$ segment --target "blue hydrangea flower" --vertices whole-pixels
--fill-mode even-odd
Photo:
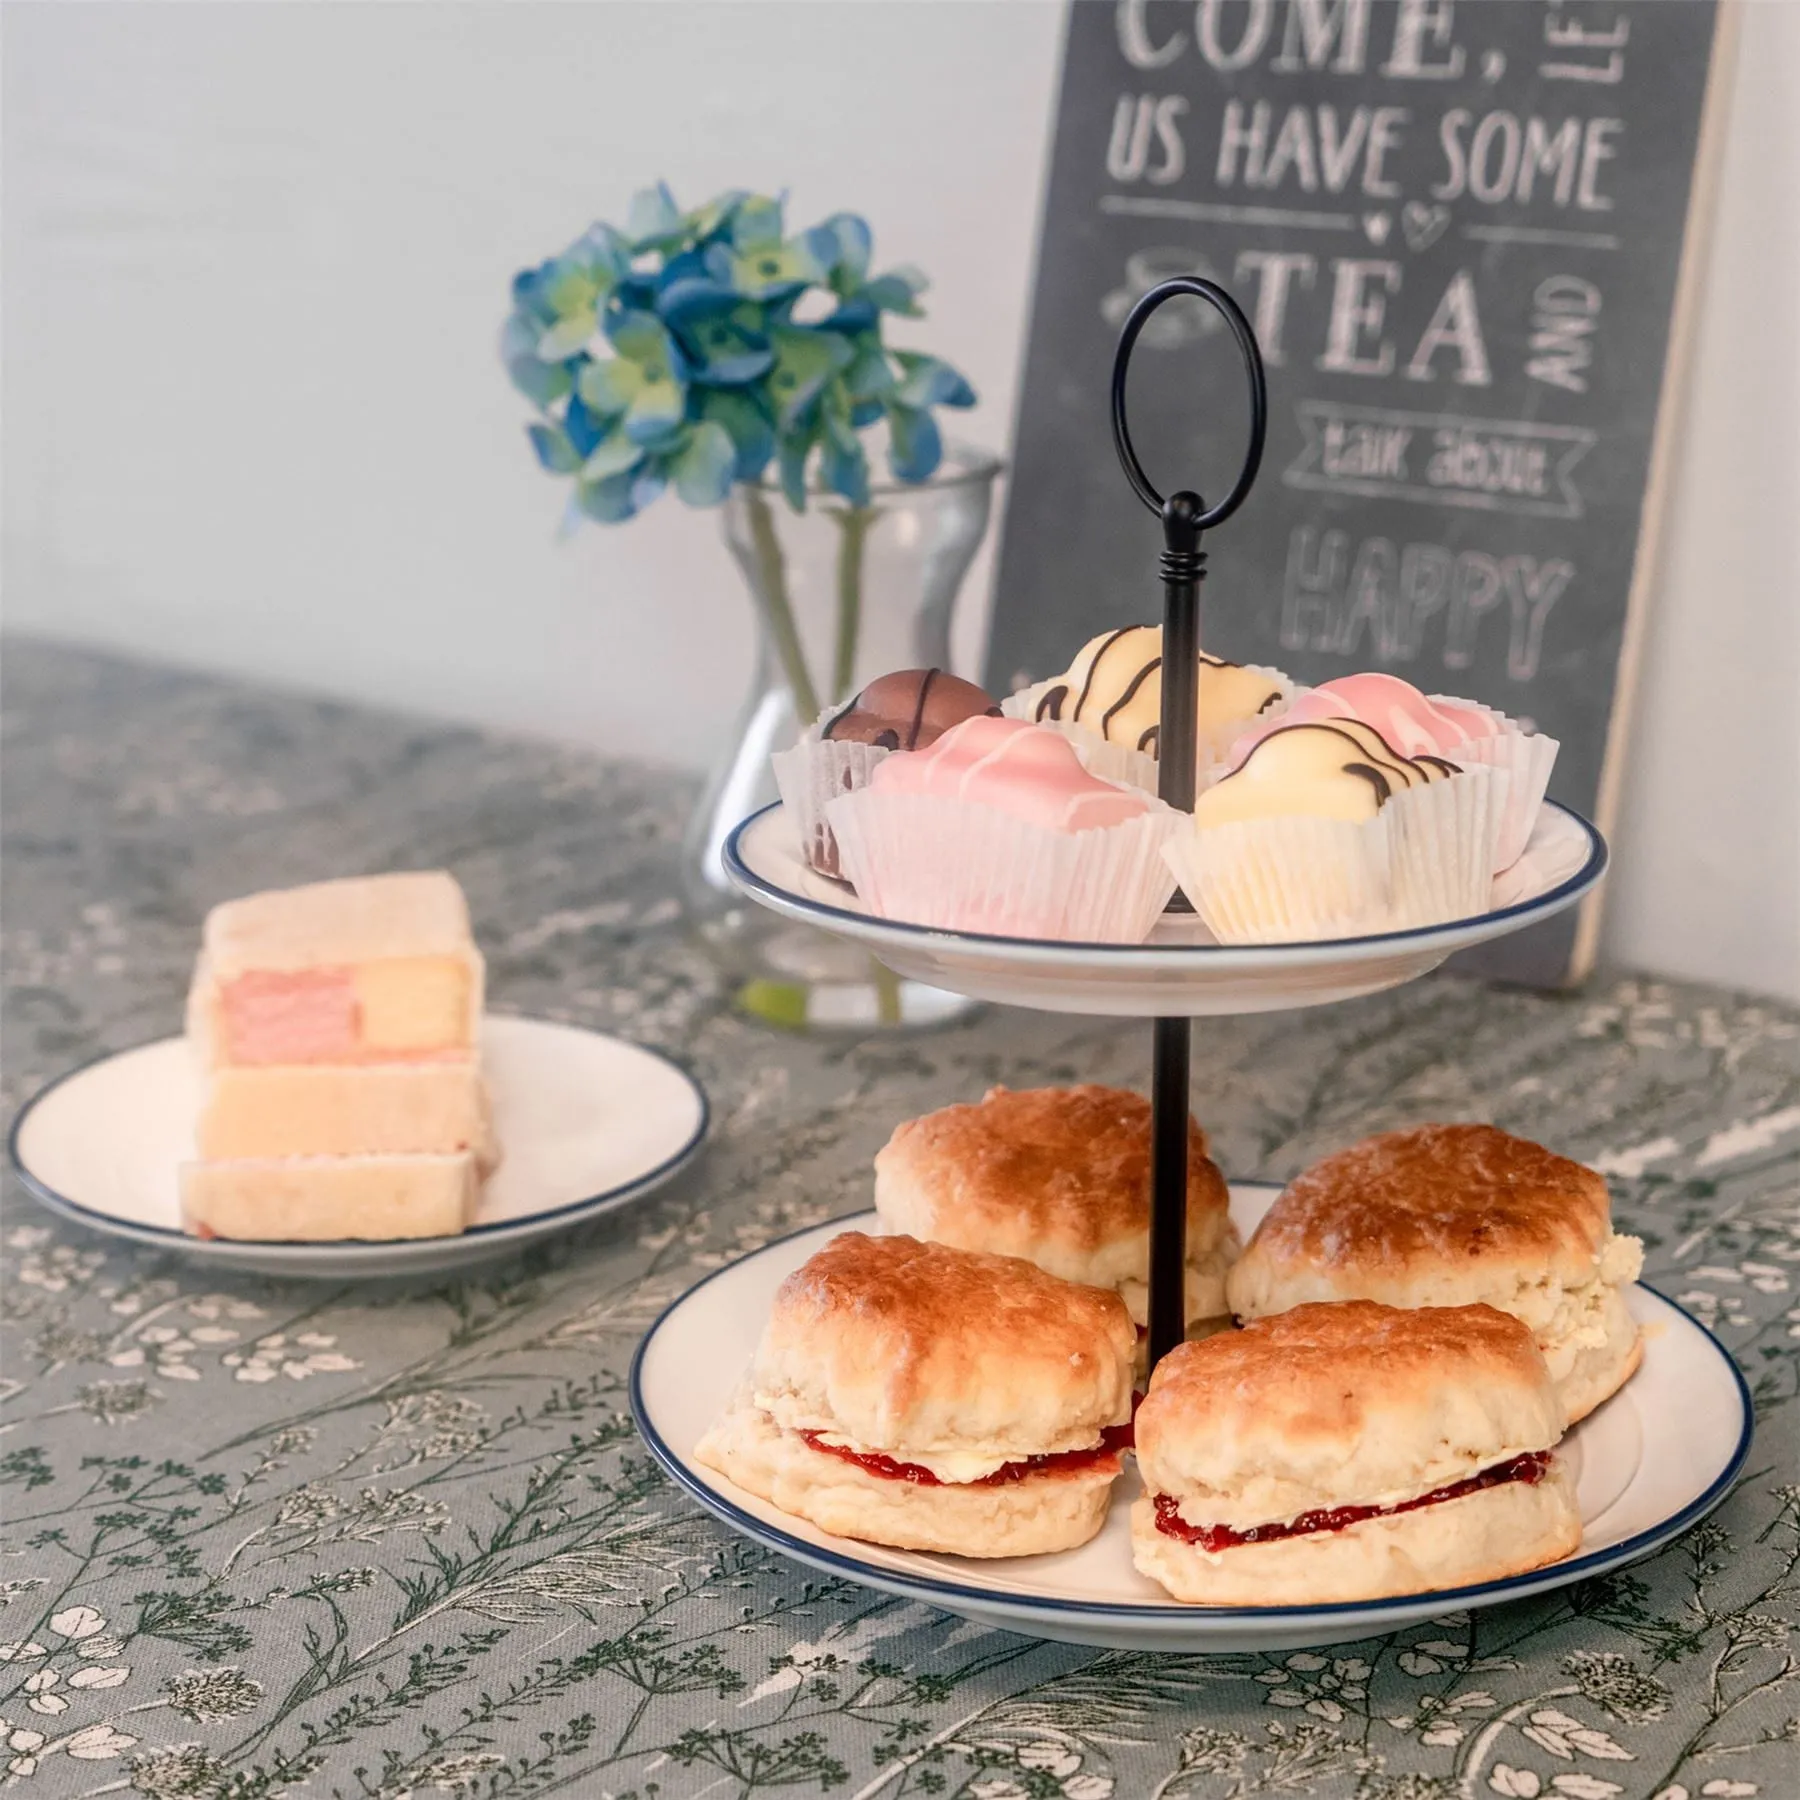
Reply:
[[[855,505],[868,504],[871,472],[861,432],[886,419],[891,472],[903,482],[928,480],[943,455],[934,408],[973,406],[975,394],[961,374],[937,358],[884,345],[882,316],[918,317],[925,276],[905,265],[872,277],[873,237],[865,220],[844,212],[790,236],[781,199],[732,190],[684,213],[664,183],[634,197],[623,232],[598,222],[559,255],[516,276],[500,351],[509,376],[540,414],[526,430],[539,463],[549,472],[574,479],[573,507],[580,515],[611,524],[629,518],[671,487],[689,506],[717,505],[735,482],[757,481],[773,463],[790,504],[803,511],[810,479]],[[815,292],[826,302],[799,318],[801,302]]]

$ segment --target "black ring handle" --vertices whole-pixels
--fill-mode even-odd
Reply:
[[[1230,329],[1245,362],[1249,377],[1251,416],[1249,443],[1242,470],[1227,496],[1194,520],[1195,531],[1213,528],[1232,515],[1247,496],[1257,477],[1263,453],[1267,421],[1266,381],[1263,362],[1252,326],[1230,294],[1211,280],[1193,276],[1178,276],[1162,281],[1142,295],[1133,306],[1122,329],[1112,374],[1111,411],[1114,441],[1122,465],[1135,492],[1152,512],[1162,514],[1166,500],[1150,483],[1132,447],[1125,412],[1126,377],[1131,354],[1141,330],[1159,306],[1181,294],[1202,299],[1213,305]]]

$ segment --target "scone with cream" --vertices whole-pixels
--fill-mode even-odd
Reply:
[[[753,1494],[834,1534],[904,1548],[985,1558],[1071,1549],[1093,1537],[1103,1522],[1131,1409],[1133,1329],[1116,1294],[1062,1282],[1020,1259],[976,1254],[914,1240],[849,1232],[834,1239],[782,1283],[747,1379],[729,1407],[696,1444],[694,1458]]]
[[[1017,1091],[995,1086],[979,1104],[954,1105],[900,1125],[875,1160],[875,1205],[886,1229],[958,1247],[1025,1258],[1059,1278],[1117,1291],[1141,1334],[1147,1324],[1150,1205],[1150,1106],[1130,1091],[1089,1084]],[[1229,1193],[1200,1126],[1189,1118],[1186,1260],[1186,1315],[1190,1332],[1220,1326],[1226,1321],[1225,1275],[1240,1247],[1228,1213]]]
[[[1641,1241],[1612,1231],[1607,1183],[1599,1172],[1486,1124],[1437,1124],[1373,1136],[1312,1166],[1283,1191],[1259,1226],[1228,1280],[1229,1307],[1242,1321],[1280,1313],[1307,1302],[1365,1299],[1406,1307],[1485,1303],[1515,1316],[1530,1329],[1556,1384],[1568,1422],[1579,1420],[1625,1383],[1641,1361],[1642,1344],[1624,1294],[1643,1266]]]
[[[1484,1305],[1403,1310],[1362,1302],[1307,1306],[1178,1348],[1159,1363],[1135,1422],[1137,1457],[1146,1492],[1131,1508],[1135,1565],[1183,1602],[1221,1606],[1314,1605],[1450,1589],[1529,1571],[1574,1553],[1582,1532],[1571,1479],[1553,1450],[1563,1431],[1559,1399],[1530,1333],[1515,1319]]]

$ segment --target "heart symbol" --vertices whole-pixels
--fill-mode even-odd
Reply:
[[[1408,201],[1403,208],[1401,218],[1403,233],[1410,250],[1421,253],[1442,235],[1450,220],[1449,209],[1443,206],[1430,206],[1414,201]]]
[[[1386,242],[1391,226],[1391,216],[1384,212],[1364,213],[1362,220],[1365,231],[1370,241],[1378,246]]]

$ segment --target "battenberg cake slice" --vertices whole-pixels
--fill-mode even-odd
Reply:
[[[442,871],[335,880],[228,901],[209,913],[188,1005],[188,1028],[207,1083],[196,1131],[197,1160],[182,1165],[179,1176],[183,1226],[199,1235],[264,1241],[415,1238],[461,1233],[472,1220],[481,1182],[499,1159],[477,1047],[485,975],[460,887]]]

